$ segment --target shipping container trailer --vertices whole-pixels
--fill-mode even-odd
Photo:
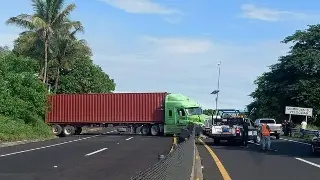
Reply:
[[[50,95],[48,99],[49,104],[46,115],[46,122],[52,126],[52,131],[55,135],[62,136],[68,136],[81,133],[83,127],[88,126],[99,126],[104,127],[109,126],[120,127],[129,129],[133,132],[148,135],[150,134],[154,136],[172,134],[179,134],[181,130],[191,123],[200,124],[204,122],[201,106],[184,95],[178,94],[173,94],[165,92],[153,93],[112,93],[90,94],[66,94]]]

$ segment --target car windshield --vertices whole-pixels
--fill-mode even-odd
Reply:
[[[188,115],[199,115],[203,114],[203,112],[201,108],[199,107],[195,107],[193,108],[187,108],[186,111]]]
[[[265,120],[260,120],[260,124],[261,123],[274,124],[276,122],[272,119],[263,119]]]

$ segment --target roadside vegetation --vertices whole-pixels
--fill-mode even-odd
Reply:
[[[91,50],[88,46],[85,40],[76,38],[77,33],[84,33],[84,28],[80,21],[74,21],[69,18],[71,13],[76,7],[75,3],[64,6],[65,2],[62,0],[31,0],[31,4],[34,11],[31,15],[23,14],[9,18],[5,23],[9,25],[15,25],[21,28],[22,32],[14,42],[14,46],[12,50],[7,47],[0,47],[0,123],[0,141],[28,140],[29,139],[45,139],[53,137],[49,126],[46,125],[44,121],[47,104],[47,96],[51,93],[96,93],[111,92],[115,90],[115,83],[98,65],[93,64]]]
[[[291,46],[290,50],[286,55],[279,57],[278,62],[270,66],[270,71],[264,73],[256,79],[255,84],[258,87],[249,95],[255,100],[247,106],[248,111],[251,113],[252,120],[261,117],[269,117],[276,118],[280,122],[288,118],[288,115],[284,115],[285,106],[293,106],[313,108],[313,117],[308,120],[308,126],[320,126],[320,63],[320,24],[315,25],[311,25],[305,30],[298,30],[292,35],[285,38],[282,42]],[[293,123],[300,124],[305,117],[300,116],[292,116]]]

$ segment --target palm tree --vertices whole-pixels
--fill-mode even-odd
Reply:
[[[70,70],[70,66],[71,67],[74,60],[81,55],[91,55],[91,53],[90,48],[89,48],[84,40],[77,40],[76,36],[74,35],[78,32],[83,32],[84,30],[83,26],[82,26],[81,22],[77,21],[72,21],[74,22],[66,22],[61,26],[57,32],[57,33],[53,34],[51,42],[52,42],[53,56],[54,60],[52,65],[56,67],[56,70],[54,84],[54,92],[57,92],[59,83],[60,74],[61,70]]]
[[[56,28],[60,26],[66,21],[69,15],[75,8],[75,4],[69,4],[64,9],[64,0],[30,0],[34,10],[34,14],[32,15],[25,14],[21,14],[15,17],[12,17],[7,20],[6,24],[14,24],[23,28],[29,31],[36,33],[39,38],[41,38],[44,44],[44,54],[43,81],[46,85],[47,79],[48,55],[49,45],[49,41],[52,34],[56,33]]]

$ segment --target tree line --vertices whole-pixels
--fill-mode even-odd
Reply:
[[[70,19],[70,14],[75,10],[76,5],[72,3],[65,6],[65,0],[31,0],[31,4],[33,9],[33,14],[22,14],[9,18],[5,23],[8,25],[15,25],[19,27],[23,30],[14,42],[14,46],[12,50],[7,47],[0,47],[0,122],[0,140],[8,140],[23,139],[45,137],[50,137],[50,129],[45,125],[44,120],[48,90],[52,93],[100,93],[111,92],[115,90],[115,82],[97,65],[93,63],[91,50],[84,39],[78,39],[76,34],[84,32],[84,28],[81,22]]]
[[[264,117],[271,117],[281,121],[288,119],[288,115],[285,115],[285,106],[295,106],[300,107],[313,108],[313,116],[307,121],[320,126],[320,120],[318,116],[320,112],[320,24],[310,25],[304,30],[298,30],[293,34],[285,38],[280,42],[291,45],[290,49],[287,54],[278,58],[278,62],[270,66],[269,71],[264,73],[255,80],[256,89],[249,95],[254,99],[247,107],[251,117],[254,119]],[[300,123],[305,117],[301,116],[292,116],[293,122]]]

